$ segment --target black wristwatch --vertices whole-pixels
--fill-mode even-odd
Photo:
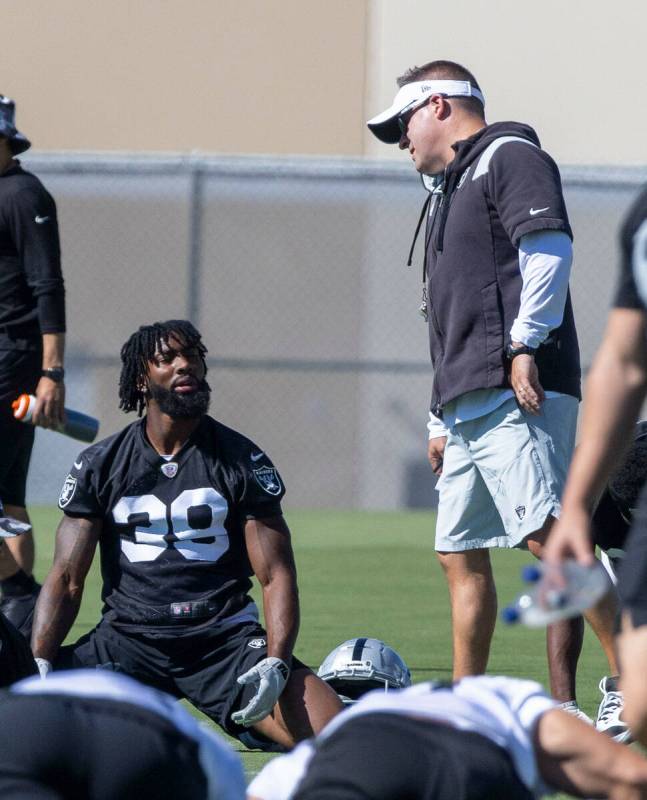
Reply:
[[[41,369],[41,377],[46,377],[55,382],[56,383],[61,383],[64,381],[65,371],[63,367],[52,367],[52,368]]]
[[[525,354],[534,356],[536,352],[537,348],[532,348],[528,346],[524,345],[514,347],[512,343],[508,343],[506,346],[505,353],[508,360],[512,361],[517,355]]]

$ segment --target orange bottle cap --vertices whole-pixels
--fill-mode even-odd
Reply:
[[[17,399],[12,402],[13,415],[16,419],[21,420],[24,418],[28,411],[30,403],[30,394],[21,394]]]

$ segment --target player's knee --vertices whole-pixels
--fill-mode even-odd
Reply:
[[[343,709],[343,704],[333,689],[324,681],[308,669],[301,669],[293,672],[280,699],[279,704],[283,725],[286,731],[293,739],[295,743],[318,734],[333,717]]]

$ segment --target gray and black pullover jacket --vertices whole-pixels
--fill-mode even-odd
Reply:
[[[519,311],[522,284],[518,248],[521,237],[534,231],[555,230],[572,235],[564,202],[559,171],[551,157],[540,148],[537,136],[531,127],[510,121],[490,125],[453,146],[457,154],[445,171],[442,189],[431,194],[425,241],[425,276],[428,298],[430,349],[435,373],[430,410],[439,417],[445,404],[468,391],[509,386],[505,348],[511,326]],[[562,323],[539,348],[536,357],[542,388],[580,397],[580,371],[578,343],[569,291]]]

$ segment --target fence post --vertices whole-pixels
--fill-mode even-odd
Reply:
[[[194,161],[191,166],[190,178],[189,212],[189,241],[187,285],[187,317],[199,330],[200,324],[200,303],[202,255],[202,230],[204,199],[204,180],[205,174],[201,164]]]

